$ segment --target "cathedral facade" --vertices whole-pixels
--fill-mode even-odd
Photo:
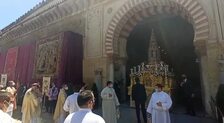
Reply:
[[[33,81],[41,81],[41,77],[46,76],[51,76],[59,83],[71,81],[90,83],[95,82],[98,88],[102,88],[107,80],[118,81],[121,83],[121,98],[125,98],[127,90],[127,79],[129,68],[126,67],[128,57],[127,52],[127,48],[128,38],[135,26],[143,20],[158,15],[165,15],[168,17],[176,16],[180,17],[193,27],[193,47],[198,59],[203,100],[207,112],[211,114],[210,101],[210,96],[215,97],[219,84],[224,82],[223,56],[224,40],[224,13],[222,9],[224,6],[224,0],[45,0],[26,13],[8,26],[1,30],[0,35],[0,74],[7,74],[10,78],[18,81],[22,81],[27,84]]]

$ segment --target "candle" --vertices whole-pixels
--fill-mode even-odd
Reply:
[[[143,61],[142,66],[142,71],[144,71],[145,66]]]
[[[160,62],[160,69],[162,72],[164,65],[163,67],[163,62]]]
[[[155,64],[155,69],[156,73],[157,71],[158,67],[157,69],[157,64]]]
[[[138,66],[138,72],[142,71],[141,70],[141,66],[139,64]]]
[[[165,66],[165,76],[167,76],[167,71]]]
[[[136,73],[136,67],[134,67],[134,73]]]

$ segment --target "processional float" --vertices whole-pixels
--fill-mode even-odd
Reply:
[[[163,85],[164,86],[163,91],[164,91],[171,95],[171,93],[174,81],[174,73],[169,69],[169,65],[165,64],[164,62],[160,60],[160,48],[156,42],[154,33],[152,30],[151,39],[149,44],[149,48],[148,52],[149,52],[148,62],[147,64],[143,63],[134,67],[130,69],[130,85],[128,88],[128,95],[130,95],[130,106],[133,107],[134,107],[134,101],[133,101],[131,96],[132,94],[132,87],[135,83],[135,78],[138,77],[139,77],[141,84],[145,85],[148,100],[150,99],[151,95],[154,91],[155,85],[158,84],[158,83]]]

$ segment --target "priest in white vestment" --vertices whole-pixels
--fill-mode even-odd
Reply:
[[[40,85],[38,83],[34,83],[31,88],[27,90],[24,97],[21,111],[22,113],[22,123],[41,123],[41,101],[42,97],[41,93],[39,89],[40,89]]]
[[[104,88],[101,93],[102,101],[102,108],[103,118],[104,118],[106,123],[117,123],[117,110],[116,108],[120,105],[116,94],[114,89],[113,88],[113,83],[110,81],[107,82],[107,87]]]
[[[169,110],[170,109],[172,105],[172,101],[169,95],[166,93],[162,91],[163,86],[161,84],[157,84],[155,90],[156,91],[152,94],[147,110],[147,112],[152,115],[151,116],[152,123],[171,123],[170,119]]]

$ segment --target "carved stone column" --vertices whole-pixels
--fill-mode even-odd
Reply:
[[[220,84],[224,84],[224,59],[222,58],[219,60],[218,60],[220,71]]]
[[[126,97],[126,62],[127,58],[125,57],[117,57],[116,59],[115,57],[114,66],[115,73],[114,74],[114,78],[120,88],[120,96],[119,96],[121,101],[125,101]]]
[[[108,80],[114,82],[114,58],[112,57],[111,56],[108,60],[108,78],[107,82]]]
[[[219,47],[220,45],[220,53],[218,61],[220,70],[220,84],[224,84],[224,42],[220,42],[219,45],[220,43]]]
[[[100,68],[94,71],[95,73],[95,82],[99,92],[101,92],[101,91],[103,87],[102,80],[103,82],[102,77],[102,69]]]
[[[208,80],[208,61],[206,45],[206,41],[195,41],[194,44],[197,56],[198,56],[200,69],[201,86],[202,99],[204,107],[205,107],[206,111],[207,112],[211,112],[210,107],[209,101],[210,99],[210,87],[209,89],[210,84]]]

